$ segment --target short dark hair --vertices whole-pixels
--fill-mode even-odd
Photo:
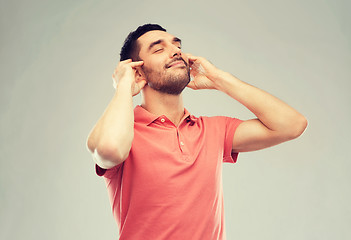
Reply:
[[[125,40],[120,53],[120,61],[125,61],[123,60],[131,59],[134,61],[139,60],[139,49],[137,43],[137,39],[144,34],[150,31],[156,30],[165,31],[166,33],[166,29],[157,24],[145,24],[141,26],[140,26],[134,31],[129,33],[126,39]]]

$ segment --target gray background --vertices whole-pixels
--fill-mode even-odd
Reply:
[[[1,31],[0,46],[1,85],[0,94],[1,105],[0,226],[0,239],[117,239],[117,227],[112,215],[103,179],[95,175],[93,161],[85,146],[87,135],[113,96],[111,74],[118,61],[119,50],[126,35],[143,23],[160,23],[171,33],[183,38],[183,51],[205,57],[222,69],[230,72],[239,78],[269,92],[290,104],[306,116],[309,122],[307,130],[299,139],[268,149],[239,155],[238,164],[224,164],[224,185],[227,237],[238,240],[265,239],[351,239],[350,140],[350,79],[351,75],[350,40],[350,1],[332,0],[262,1],[258,0],[240,1],[113,1],[101,0],[69,1],[18,0],[0,2]],[[184,94],[186,108],[195,115],[226,115],[246,119],[254,117],[248,110],[222,93],[208,90],[198,91],[187,89]],[[135,97],[135,104],[140,103],[140,97]]]

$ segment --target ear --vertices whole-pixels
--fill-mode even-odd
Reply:
[[[136,70],[136,77],[135,75],[136,82],[143,81],[141,80],[147,81],[144,73],[141,67],[137,67]]]

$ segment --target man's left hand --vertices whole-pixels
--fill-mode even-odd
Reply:
[[[224,72],[217,68],[207,60],[205,58],[201,57],[192,56],[191,54],[187,54],[188,60],[189,58],[189,63],[191,68],[190,73],[192,80],[188,85],[187,87],[188,87],[195,90],[202,89],[219,89],[219,79],[223,76]]]

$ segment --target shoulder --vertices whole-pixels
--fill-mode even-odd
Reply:
[[[225,132],[229,130],[234,130],[244,121],[242,120],[237,118],[225,116],[201,116],[195,119],[198,126],[202,126],[204,128],[210,130],[222,132]]]
[[[238,124],[242,122],[243,121],[239,119],[234,117],[222,116],[200,116],[198,119],[207,123],[212,124],[218,125],[221,124],[227,125],[228,124]]]

